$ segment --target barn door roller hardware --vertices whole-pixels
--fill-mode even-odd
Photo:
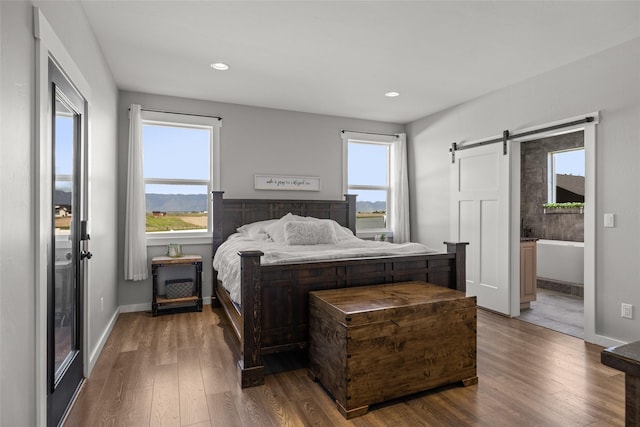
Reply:
[[[503,155],[506,155],[507,153],[507,148],[509,137],[509,132],[508,130],[504,130],[503,133],[503,139],[502,137],[503,145]]]
[[[533,130],[516,134],[510,134],[509,130],[504,130],[502,137],[466,145],[461,145],[455,142],[451,144],[450,152],[452,157],[451,162],[455,164],[455,152],[458,151],[499,142],[503,142],[503,154],[506,155],[508,151],[508,142],[509,140],[546,132],[574,126],[580,124],[594,122],[594,117],[589,116],[582,119]]]

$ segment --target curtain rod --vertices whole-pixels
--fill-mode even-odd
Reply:
[[[351,132],[356,133],[373,135],[388,136],[398,137],[400,135],[396,134],[392,134],[378,133],[368,132],[349,130],[344,129],[340,131],[342,132],[340,133]]]
[[[178,112],[162,110],[143,108],[141,108],[141,111],[153,112],[164,113],[180,115],[186,115],[200,117],[212,118],[220,120],[222,120],[222,117],[191,113]],[[130,107],[128,110],[130,111]]]

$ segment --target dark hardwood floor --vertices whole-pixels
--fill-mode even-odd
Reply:
[[[601,347],[585,343],[579,339],[521,321],[478,310],[478,384],[467,387],[452,385],[374,406],[366,415],[347,421],[339,413],[329,395],[308,377],[303,360],[296,355],[272,356],[268,361],[269,374],[264,386],[240,390],[235,364],[238,345],[221,311],[205,306],[202,313],[181,313],[151,317],[150,313],[122,313],[90,377],[85,383],[63,426],[408,426],[624,426],[624,374],[600,364]]]

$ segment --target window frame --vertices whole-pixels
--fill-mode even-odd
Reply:
[[[395,138],[389,135],[371,135],[367,134],[361,135],[353,135],[343,132],[343,192],[346,194],[357,194],[357,190],[365,190],[386,191],[386,217],[386,228],[373,228],[361,230],[356,229],[356,235],[361,238],[372,238],[385,232],[387,238],[392,239],[393,235],[393,231],[391,227],[392,222],[391,213],[389,208],[392,202],[391,198],[393,193],[391,182],[391,166],[392,149]],[[367,144],[372,145],[385,146],[387,150],[386,163],[386,186],[374,185],[366,185],[360,184],[354,185],[350,185],[348,181],[349,143]]]
[[[220,137],[221,119],[206,116],[142,110],[142,127],[149,125],[184,128],[208,129],[210,133],[210,143],[209,180],[201,179],[144,178],[145,188],[147,184],[166,185],[207,185],[207,229],[200,231],[145,232],[148,246],[159,246],[177,242],[200,243],[209,243],[212,237],[213,223],[211,208],[211,192],[220,190],[221,163],[220,154]]]
[[[547,154],[548,158],[547,183],[547,199],[548,203],[556,203],[557,198],[556,165],[556,154],[569,152],[582,150],[584,153],[585,149],[584,147],[573,147],[575,148],[570,148],[553,151],[549,151]],[[585,165],[585,174],[586,172],[586,163]]]

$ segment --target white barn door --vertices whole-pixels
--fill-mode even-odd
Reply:
[[[451,236],[453,240],[469,242],[467,249],[466,282],[467,296],[477,296],[477,305],[510,316],[510,278],[509,205],[510,184],[509,167],[510,156],[503,154],[503,143],[494,143],[455,151],[455,160],[451,168],[451,180],[452,186],[451,197],[452,207]]]

